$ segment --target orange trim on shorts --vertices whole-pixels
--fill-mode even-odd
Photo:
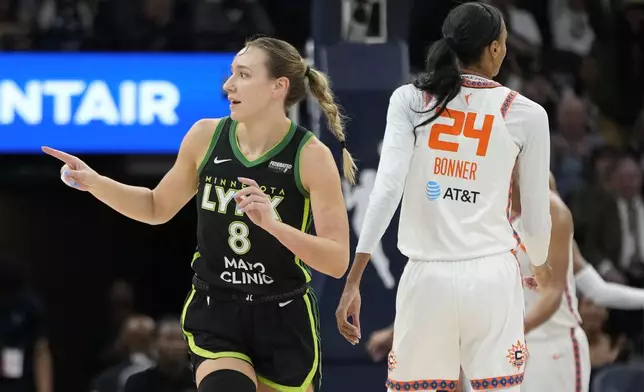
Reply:
[[[437,390],[448,392],[456,392],[458,385],[458,380],[447,380],[435,379],[411,381],[397,381],[389,378],[386,383],[386,387],[396,391],[414,391]]]
[[[511,90],[506,97],[500,109],[503,118],[505,118],[513,102],[518,94],[516,91]]]
[[[508,376],[504,376],[481,379],[476,379],[470,381],[473,390],[495,390],[509,388],[518,386],[522,384],[524,377],[524,373]]]

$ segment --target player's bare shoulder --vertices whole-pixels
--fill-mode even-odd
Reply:
[[[314,135],[310,137],[310,138],[302,148],[300,158],[301,169],[308,172],[312,169],[318,170],[323,167],[326,167],[329,162],[334,162],[334,159],[331,150],[321,141]]]
[[[199,166],[208,149],[213,136],[217,129],[219,124],[222,119],[216,118],[207,118],[196,121],[186,134],[181,145],[180,155],[187,156],[194,161],[197,167]]]
[[[218,118],[205,118],[199,120],[195,122],[188,132],[186,136],[196,140],[209,142],[222,119]]]
[[[312,136],[301,149],[299,161],[302,184],[307,191],[311,191],[312,187],[331,186],[337,182],[339,185],[340,179],[339,171],[333,155],[330,149],[321,141],[316,136]]]
[[[550,210],[552,225],[558,225],[564,228],[572,230],[573,225],[573,221],[572,214],[570,210],[561,198],[554,192],[550,192]]]

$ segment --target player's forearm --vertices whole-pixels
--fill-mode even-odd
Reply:
[[[354,260],[347,277],[347,285],[355,285],[359,286],[365,269],[371,258],[371,254],[365,253],[356,253],[354,259]]]
[[[525,321],[525,332],[527,333],[535,329],[550,319],[560,306],[563,293],[562,290],[555,288],[547,288],[542,291],[539,299],[532,309],[526,314]]]
[[[102,202],[121,214],[131,219],[150,224],[159,224],[164,222],[156,217],[155,217],[154,200],[153,192],[148,188],[126,185],[113,180],[104,176],[100,176],[98,182],[93,186],[89,190],[92,195]]]
[[[53,392],[53,367],[51,353],[48,346],[48,342],[42,338],[36,343],[35,352],[34,371],[36,388],[37,392]]]
[[[619,284],[606,282],[597,272],[592,266],[588,265],[575,276],[578,289],[583,295],[598,305],[616,309],[630,310],[635,309],[644,309],[644,290]]]
[[[330,276],[337,278],[341,278],[346,271],[349,263],[349,248],[348,244],[342,244],[333,240],[312,235],[303,232],[291,226],[275,220],[266,230],[282,243],[287,248],[313,269]]]

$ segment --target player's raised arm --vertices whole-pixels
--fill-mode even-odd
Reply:
[[[61,170],[61,177],[65,183],[80,190],[88,191],[99,200],[123,215],[135,220],[153,225],[167,222],[194,196],[197,190],[198,172],[198,163],[208,147],[209,139],[217,125],[218,120],[201,120],[194,124],[183,139],[176,161],[171,169],[153,190],[143,187],[126,185],[99,174],[77,157],[48,147],[43,147],[44,152],[66,163]]]
[[[551,229],[549,176],[550,152],[550,141],[548,117],[546,111],[539,105],[519,95],[508,112],[506,119],[507,126],[513,136],[518,142],[521,149],[517,160],[521,198],[523,229],[522,238],[531,262],[536,266],[540,266],[546,262],[548,253]]]

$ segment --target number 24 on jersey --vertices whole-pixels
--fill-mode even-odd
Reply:
[[[465,112],[452,109],[447,109],[441,113],[440,117],[448,118],[453,120],[453,125],[443,124],[432,124],[430,131],[428,145],[430,149],[452,152],[457,152],[460,145],[458,142],[445,141],[440,139],[441,134],[457,136],[462,134],[465,138],[476,139],[478,143],[476,155],[484,157],[486,156],[494,120],[494,115],[485,115],[482,128],[476,130],[475,125],[477,117],[477,113],[473,112]]]

